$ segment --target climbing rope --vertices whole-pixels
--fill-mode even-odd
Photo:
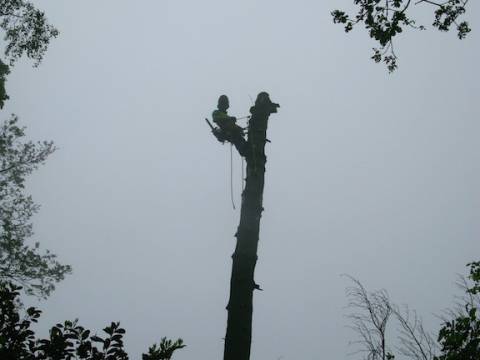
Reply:
[[[231,200],[232,206],[234,210],[236,209],[234,200],[233,191],[233,152],[232,148],[233,146],[234,145],[230,144],[230,190]]]
[[[245,188],[245,184],[244,167],[244,159],[242,155],[241,160],[241,175],[242,191],[242,195],[243,193],[243,192]]]
[[[234,201],[233,180],[233,146],[234,145],[230,144],[230,190],[231,200],[232,206],[235,211],[236,208],[235,201]],[[244,167],[245,169],[244,159],[242,155],[241,158],[241,181],[240,179],[242,186],[242,195],[245,188],[245,178]]]

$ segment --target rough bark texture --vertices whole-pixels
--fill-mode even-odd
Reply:
[[[255,104],[250,110],[252,116],[249,123],[247,152],[245,157],[247,165],[247,174],[245,187],[242,197],[242,201],[240,223],[236,234],[237,242],[234,254],[232,256],[233,261],[230,288],[230,297],[227,307],[228,315],[224,354],[224,360],[248,360],[250,356],[252,325],[253,299],[253,292],[256,287],[254,279],[254,272],[257,259],[257,252],[261,214],[263,210],[262,204],[263,200],[264,178],[266,159],[264,148],[267,141],[266,136],[269,114],[276,112],[278,105],[271,102],[267,93],[259,93]]]

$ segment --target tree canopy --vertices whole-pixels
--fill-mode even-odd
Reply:
[[[5,48],[4,53],[10,65],[12,65],[20,58],[24,55],[33,60],[37,66],[41,61],[47,49],[51,39],[58,36],[59,32],[55,27],[49,24],[43,12],[35,7],[31,2],[23,0],[0,0],[0,26],[4,31]]]
[[[18,118],[13,116],[0,127],[0,280],[7,280],[14,281],[24,286],[27,293],[43,297],[48,296],[55,287],[55,283],[63,279],[71,270],[70,266],[61,264],[56,260],[56,256],[48,251],[41,253],[38,242],[33,247],[26,244],[27,239],[33,234],[31,220],[32,215],[37,211],[38,207],[29,195],[25,194],[25,178],[42,164],[55,150],[53,143],[46,141],[33,143],[35,142],[25,140],[25,129],[17,125]]]
[[[368,32],[370,37],[374,39],[378,42],[379,46],[373,49],[374,52],[372,58],[376,62],[384,62],[390,72],[394,71],[397,67],[397,56],[394,47],[394,38],[399,34],[403,32],[404,28],[410,28],[420,30],[426,30],[425,26],[417,23],[412,13],[412,7],[420,5],[429,5],[434,7],[434,18],[432,26],[441,31],[448,31],[454,26],[456,29],[458,38],[463,40],[471,30],[468,22],[459,19],[465,14],[468,2],[468,0],[450,0],[438,2],[427,0],[412,1],[410,0],[354,0],[354,4],[359,8],[357,14],[353,17],[340,10],[332,11],[333,21],[344,25],[345,32],[350,32],[358,23],[363,23]]]
[[[5,87],[6,76],[10,72],[9,67],[14,65],[17,60],[24,56],[34,61],[34,66],[38,66],[42,59],[47,49],[51,39],[57,37],[59,32],[55,27],[48,23],[47,19],[43,11],[39,10],[30,2],[23,0],[0,0],[0,27],[4,33],[3,39],[5,46],[3,51],[6,63],[0,59],[0,110],[4,105],[4,101],[8,99]]]
[[[41,253],[39,243],[30,246],[25,242],[33,233],[30,219],[39,208],[25,192],[25,179],[54,152],[55,148],[52,142],[45,141],[36,143],[25,140],[25,129],[17,125],[19,119],[14,115],[9,119],[4,121],[0,128],[0,280],[9,280],[23,285],[27,293],[42,297],[48,296],[55,287],[55,283],[63,279],[71,270],[70,266],[61,264],[56,260],[56,256],[48,251]],[[51,39],[58,35],[58,30],[48,23],[43,12],[35,8],[31,2],[20,0],[0,0],[0,27],[4,32],[5,49],[4,54],[9,66],[0,59],[0,108],[4,107],[4,102],[9,98],[5,88],[6,77],[10,72],[10,67],[22,56],[32,59],[36,67],[42,59]]]

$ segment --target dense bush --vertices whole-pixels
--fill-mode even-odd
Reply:
[[[21,288],[11,283],[0,283],[0,360],[70,360],[77,359],[100,360],[125,360],[130,359],[124,350],[123,337],[126,331],[117,323],[113,322],[103,329],[104,336],[93,335],[91,331],[79,325],[77,321],[66,321],[62,324],[57,324],[51,328],[49,339],[38,339],[31,327],[32,323],[37,323],[42,312],[32,306],[23,311],[19,301],[19,292]],[[149,348],[148,353],[142,355],[142,360],[167,360],[171,358],[174,351],[185,347],[181,338],[175,341],[162,338],[160,343]],[[19,312],[24,312],[22,317]]]

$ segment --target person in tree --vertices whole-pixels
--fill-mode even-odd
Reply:
[[[246,153],[247,143],[244,137],[244,129],[236,124],[236,117],[228,115],[229,101],[228,97],[225,95],[221,95],[218,100],[217,109],[213,111],[212,115],[213,121],[220,129],[221,133],[221,137],[235,145],[241,156],[245,156]]]
[[[233,137],[239,134],[243,136],[243,129],[236,124],[236,117],[232,116],[229,116],[227,111],[229,107],[229,98],[225,95],[221,95],[218,100],[217,109],[213,111],[212,116],[213,122],[217,124],[227,137]]]

